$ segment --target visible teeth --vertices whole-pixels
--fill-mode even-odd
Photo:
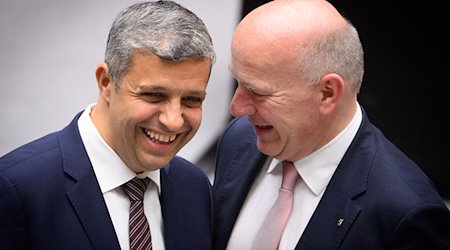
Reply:
[[[146,129],[145,132],[147,135],[148,136],[151,138],[161,142],[165,142],[165,143],[174,141],[176,137],[176,135],[167,135],[159,134],[153,131]]]

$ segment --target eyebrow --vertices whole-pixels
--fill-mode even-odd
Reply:
[[[143,85],[145,86],[139,86],[139,90],[142,91],[157,91],[166,92],[170,92],[170,89],[167,88],[162,86],[157,85],[153,85],[149,86],[147,85]],[[204,90],[195,90],[191,91],[187,91],[186,93],[189,95],[195,95],[206,96],[206,91]]]

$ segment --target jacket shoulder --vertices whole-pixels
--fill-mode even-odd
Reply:
[[[37,159],[44,157],[50,152],[58,148],[58,142],[57,133],[59,132],[55,132],[25,144],[11,151],[0,158],[0,171],[4,170],[10,167],[26,162],[31,161],[35,163],[39,161]]]
[[[224,144],[228,144],[235,145],[243,143],[253,143],[256,139],[256,135],[254,131],[253,126],[246,115],[245,117],[239,117],[235,118],[229,123],[221,137],[219,141],[219,145]]]

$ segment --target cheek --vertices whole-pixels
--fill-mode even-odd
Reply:
[[[289,137],[300,134],[307,133],[308,128],[310,124],[314,124],[317,118],[316,111],[311,105],[309,101],[303,102],[299,100],[295,102],[285,103],[285,104],[267,112],[267,116],[268,114],[274,118],[270,118],[278,120],[280,133],[281,137]]]
[[[145,121],[159,113],[161,109],[159,105],[147,102],[140,100],[136,100],[128,104],[125,111],[123,109],[124,114],[122,115],[125,117],[131,122],[137,123],[141,122],[145,122]]]
[[[195,133],[199,128],[202,121],[202,110],[201,108],[197,108],[195,109],[188,109],[184,111],[184,115],[185,123],[187,123]]]

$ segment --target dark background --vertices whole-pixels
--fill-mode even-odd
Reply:
[[[372,122],[380,128],[388,138],[417,163],[425,171],[435,184],[443,197],[450,198],[450,176],[448,168],[447,152],[450,135],[447,115],[449,114],[446,96],[448,80],[446,76],[449,68],[449,28],[444,19],[448,16],[442,3],[407,1],[330,1],[333,5],[357,27],[365,52],[365,75],[359,101],[366,110]]]
[[[351,0],[345,1],[329,0],[335,7],[355,25],[359,32],[365,53],[365,75],[359,99],[360,104],[364,107],[371,121],[383,131],[386,136],[422,168],[435,184],[440,194],[446,199],[450,198],[450,179],[447,146],[450,140],[448,117],[449,112],[446,98],[449,80],[446,76],[449,68],[449,28],[445,20],[449,14],[443,12],[446,10],[442,3],[430,2],[396,1],[369,1]],[[242,17],[257,6],[269,1],[243,1]],[[215,156],[215,144],[202,161]]]

